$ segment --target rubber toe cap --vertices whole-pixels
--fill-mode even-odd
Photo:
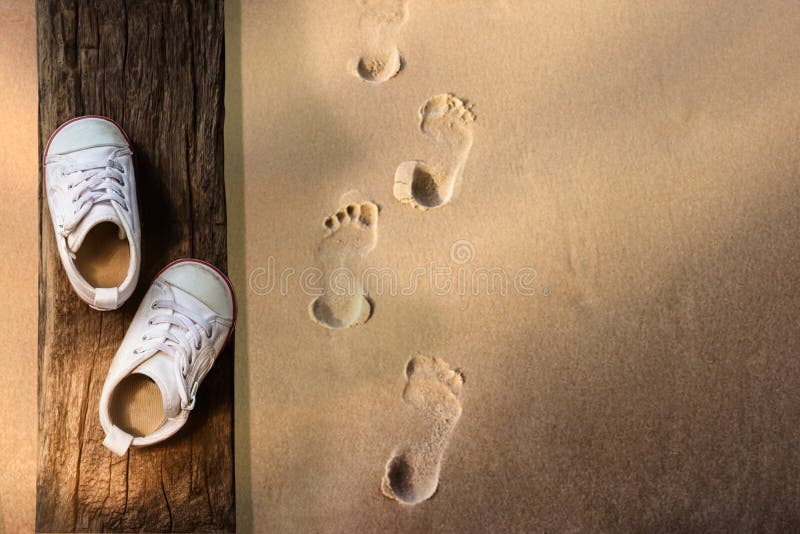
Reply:
[[[234,296],[226,278],[209,265],[193,260],[186,260],[177,262],[163,271],[160,277],[172,285],[192,295],[225,319],[234,319]]]
[[[78,119],[66,124],[56,132],[51,140],[47,151],[47,155],[63,155],[86,149],[104,146],[113,146],[121,148],[128,147],[129,143],[123,131],[113,122],[108,119],[92,117]]]

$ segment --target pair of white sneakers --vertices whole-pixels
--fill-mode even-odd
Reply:
[[[169,264],[156,277],[143,299],[112,362],[102,391],[99,408],[100,420],[106,436],[103,444],[117,454],[124,455],[128,448],[151,445],[172,436],[185,424],[194,405],[198,387],[223,349],[233,330],[236,312],[234,293],[229,279],[210,264],[194,259],[182,259]],[[118,124],[104,116],[79,117],[65,123],[52,135],[44,152],[45,187],[60,259],[75,293],[91,307],[100,311],[116,310],[132,295],[138,281],[141,259],[141,232],[131,142]]]

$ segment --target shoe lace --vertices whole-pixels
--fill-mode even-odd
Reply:
[[[79,175],[68,183],[67,189],[73,193],[72,200],[73,207],[72,218],[61,225],[61,232],[64,237],[69,235],[92,208],[97,203],[106,201],[116,203],[125,211],[130,211],[124,189],[124,168],[116,161],[121,154],[103,161],[88,162],[68,168],[63,171],[64,176]]]
[[[173,356],[177,359],[176,376],[183,408],[190,410],[194,407],[195,398],[200,379],[211,362],[198,360],[196,353],[202,348],[203,338],[210,339],[213,333],[210,320],[198,313],[172,300],[158,299],[151,303],[151,310],[164,310],[164,313],[154,313],[147,322],[152,328],[146,331],[142,338],[142,344],[132,351],[138,355],[152,350],[154,354],[159,351]],[[169,324],[170,328],[155,331],[155,326]],[[202,369],[194,369],[198,364]],[[171,326],[178,327],[174,330]]]

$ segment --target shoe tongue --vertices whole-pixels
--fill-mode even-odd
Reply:
[[[164,412],[167,418],[178,416],[181,412],[181,400],[178,384],[176,380],[176,372],[177,360],[171,355],[159,351],[136,368],[133,372],[147,376],[155,382],[161,391]],[[201,312],[205,315],[210,316],[214,314],[212,310],[192,295],[172,285],[164,283],[165,296],[170,297],[177,303]],[[159,328],[183,330],[177,326],[162,324]],[[158,332],[154,331],[152,336],[158,336]]]
[[[119,228],[119,235],[122,240],[125,236],[125,231],[120,217],[112,205],[110,201],[104,201],[94,205],[70,234],[67,239],[68,248],[74,253],[79,250],[86,236],[90,230],[99,224],[105,222],[114,222]],[[112,146],[103,146],[86,149],[79,152],[80,161],[91,162],[101,162],[112,159],[113,155],[120,149]],[[73,158],[77,158],[78,154],[73,154]]]
[[[106,222],[114,223],[119,229],[119,238],[124,239],[126,235],[122,221],[117,212],[109,201],[106,201],[95,204],[72,231],[67,238],[67,244],[69,248],[73,253],[77,253],[90,230],[99,224]]]

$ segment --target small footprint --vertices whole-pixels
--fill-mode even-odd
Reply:
[[[408,17],[407,0],[357,0],[362,10],[359,24],[361,37],[361,54],[355,61],[354,74],[363,80],[372,83],[378,84],[386,81],[397,75],[403,66],[403,60],[397,45],[397,33]]]
[[[445,362],[436,358],[419,355],[408,361],[405,372],[407,381],[403,394],[403,400],[414,409],[416,420],[414,425],[420,435],[410,444],[395,450],[387,463],[381,485],[382,494],[404,504],[413,505],[429,499],[437,490],[443,456],[452,432],[460,417],[462,410],[459,398],[464,382],[464,375],[458,370],[454,370]]]
[[[437,169],[422,161],[407,161],[400,164],[396,170],[394,180],[394,195],[401,203],[409,203],[415,207],[424,210],[441,206],[451,202],[456,186],[461,179],[473,141],[472,124],[475,118],[470,106],[465,105],[463,101],[451,94],[440,94],[429,99],[420,110],[420,129],[424,135],[439,145],[448,148],[443,162]]]
[[[378,208],[374,203],[368,202],[351,203],[325,219],[323,223],[326,233],[317,250],[317,258],[323,272],[324,292],[310,304],[310,312],[312,319],[327,328],[336,329],[348,328],[362,324],[370,318],[372,311],[372,306],[362,286],[361,274],[363,269],[362,260],[377,244]]]

